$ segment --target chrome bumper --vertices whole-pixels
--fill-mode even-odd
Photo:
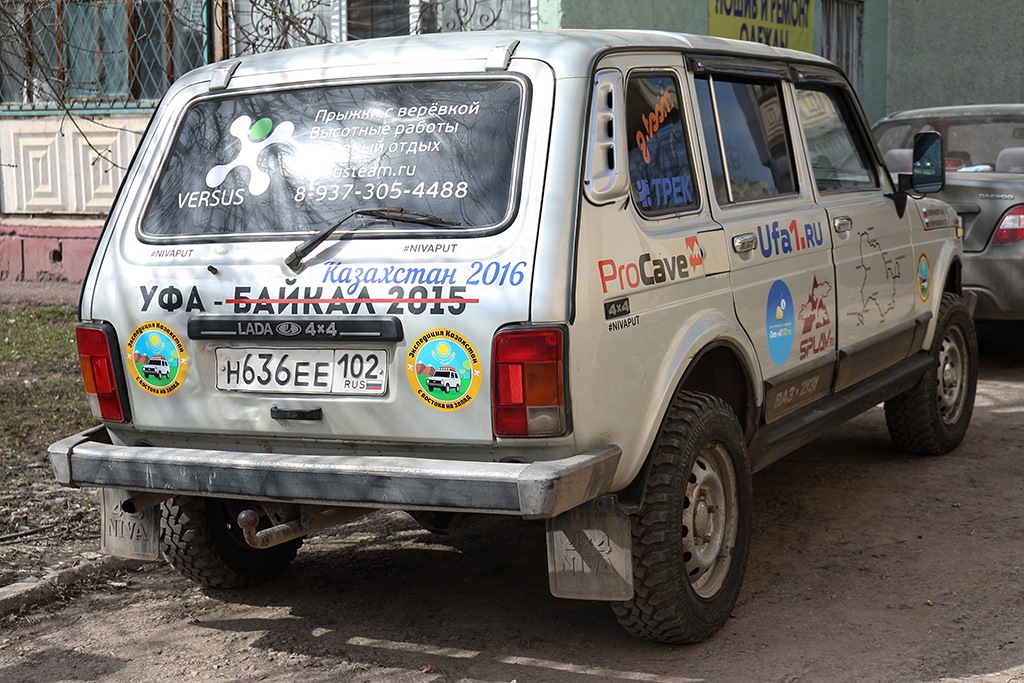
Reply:
[[[559,460],[522,463],[471,462],[394,456],[308,455],[112,445],[104,427],[97,427],[53,443],[48,450],[57,481],[66,486],[95,486],[190,495],[242,498],[313,504],[399,509],[450,510],[515,515],[536,519],[550,518],[607,493],[622,452],[618,446],[610,445]]]

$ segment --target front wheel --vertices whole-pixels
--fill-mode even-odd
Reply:
[[[652,452],[652,467],[640,510],[632,516],[634,595],[631,600],[611,605],[622,627],[637,637],[668,643],[695,643],[706,639],[719,629],[728,618],[738,598],[750,542],[752,511],[751,475],[740,424],[731,409],[717,397],[687,392],[677,396],[665,417]]]
[[[237,514],[248,507],[259,510],[258,504],[226,499],[177,496],[162,505],[161,551],[172,566],[187,578],[204,586],[229,589],[249,587],[272,579],[282,574],[293,559],[302,543],[302,538],[265,549],[255,549],[247,543],[237,522]],[[259,529],[270,526],[269,520],[261,516]]]
[[[973,412],[978,372],[978,346],[975,328],[969,311],[961,296],[946,292],[942,299],[931,349],[934,364],[913,388],[885,402],[886,423],[891,437],[898,448],[908,452],[923,455],[937,455],[946,453],[957,447],[964,438]]]

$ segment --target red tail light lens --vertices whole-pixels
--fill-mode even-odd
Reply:
[[[563,331],[560,327],[559,328],[519,329],[500,332],[494,337],[492,358],[493,398],[493,423],[495,435],[504,437],[555,436],[565,434],[568,428],[565,404],[564,354]]]
[[[1002,218],[991,240],[992,244],[1010,244],[1018,242],[1024,239],[1024,206],[1018,206],[1009,210]]]
[[[128,413],[121,389],[122,385],[112,351],[117,347],[113,331],[109,325],[79,324],[76,328],[76,337],[83,379],[90,407],[94,416],[107,422],[125,422]]]

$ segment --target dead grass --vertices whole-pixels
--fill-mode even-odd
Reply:
[[[73,307],[6,304],[0,307],[0,585],[16,580],[50,556],[59,557],[64,551],[62,546],[79,544],[84,537],[95,536],[99,521],[93,492],[61,488],[55,483],[46,450],[52,442],[95,424],[82,389],[73,332],[76,315]]]

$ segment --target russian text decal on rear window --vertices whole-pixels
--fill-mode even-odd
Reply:
[[[216,234],[315,231],[328,227],[354,210],[397,206],[460,224],[460,228],[488,228],[500,225],[514,212],[514,181],[523,107],[522,84],[510,79],[466,79],[459,81],[393,82],[284,90],[206,100],[195,105],[186,114],[143,221],[142,233],[155,236],[208,236]],[[357,230],[396,230],[389,221],[364,217],[357,224]],[[399,232],[423,226],[397,225]]]

